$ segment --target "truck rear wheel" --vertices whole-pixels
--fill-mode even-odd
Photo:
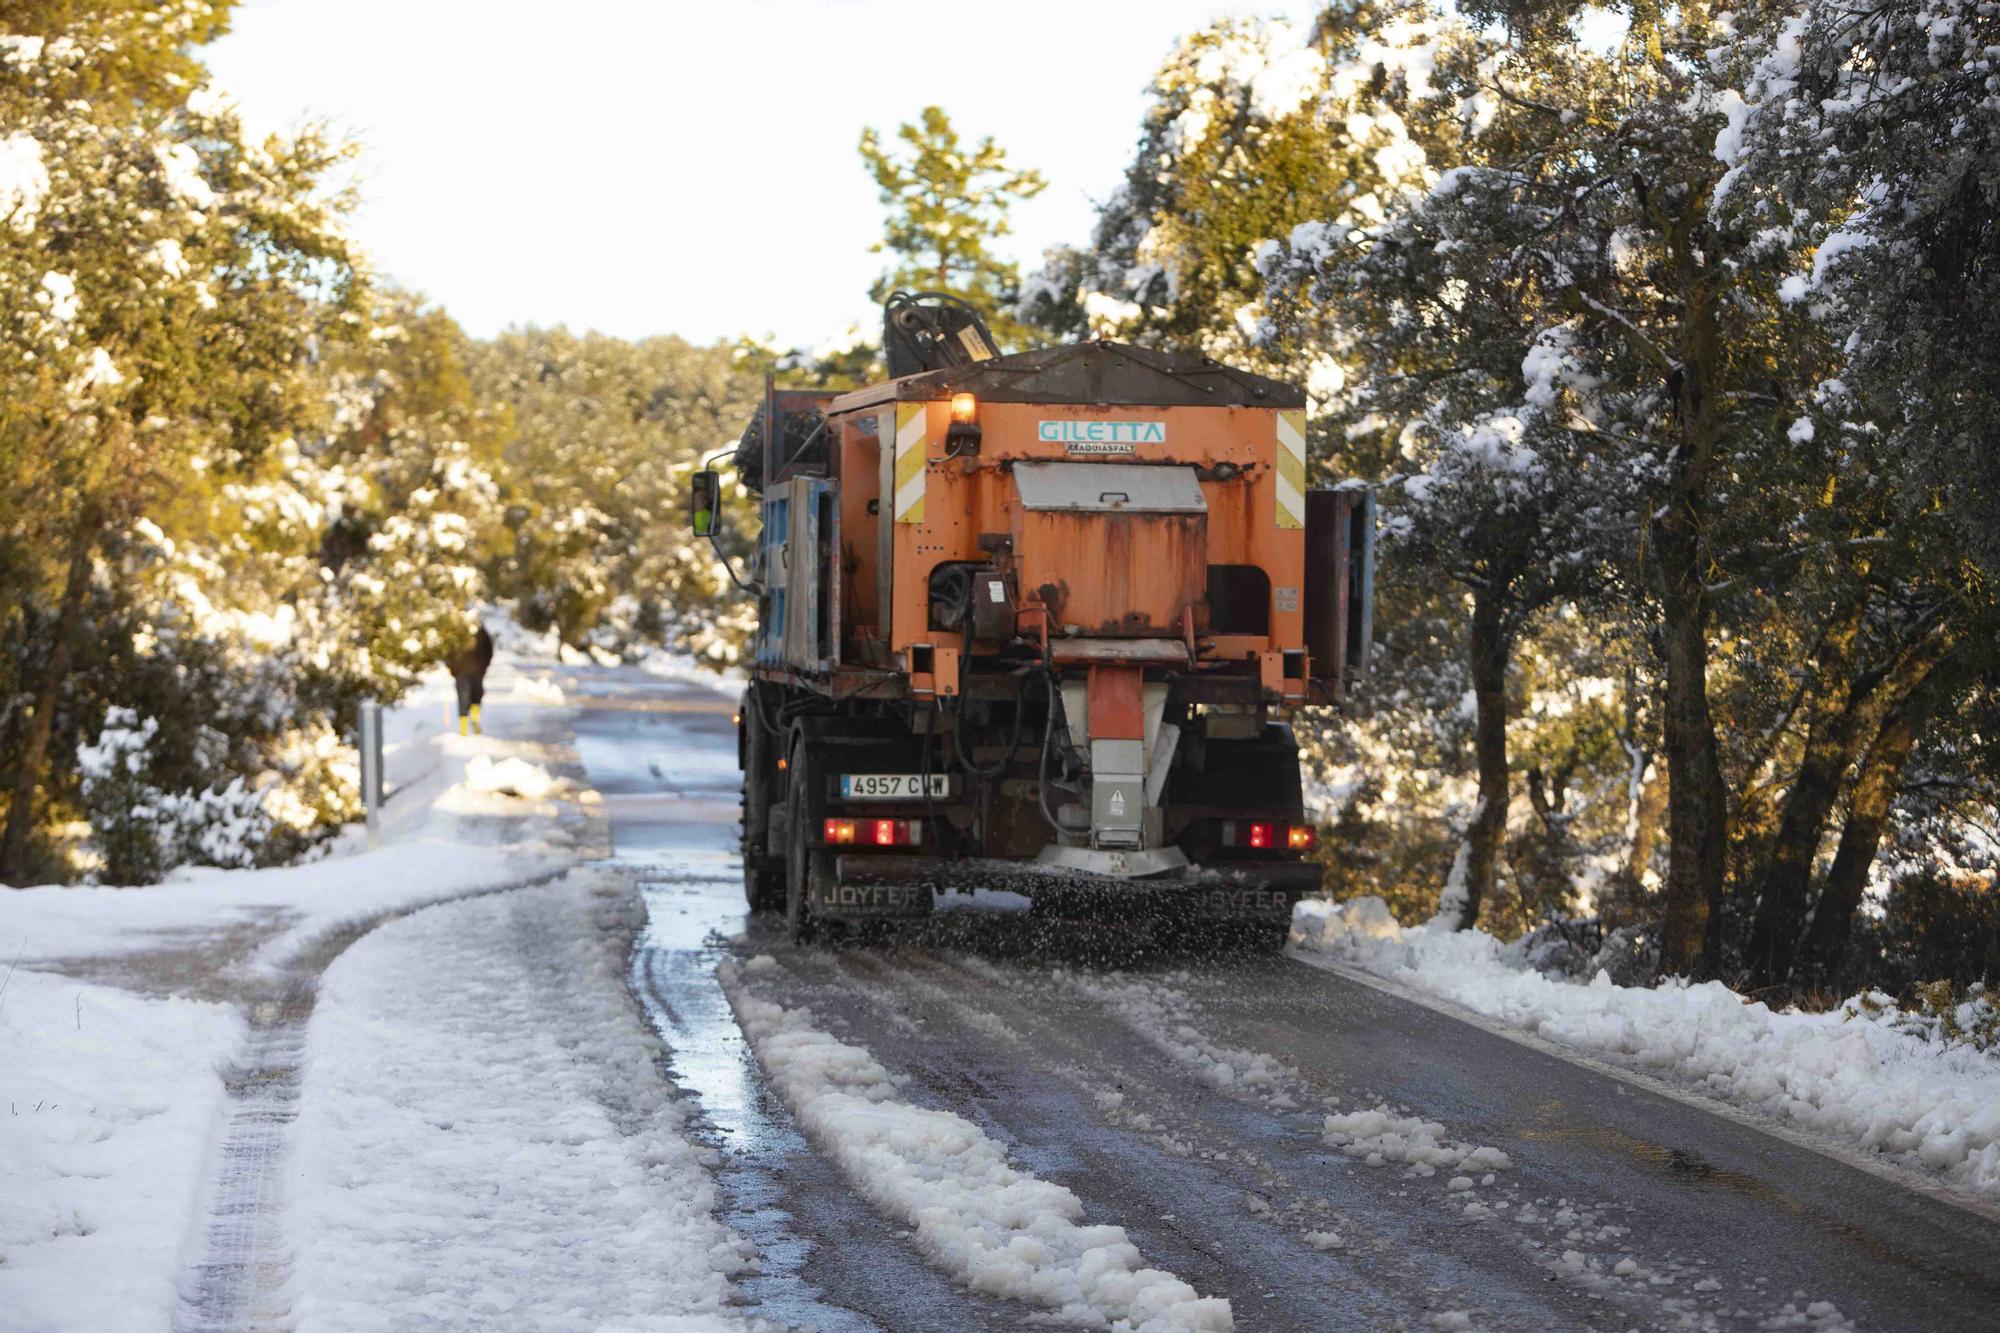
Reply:
[[[808,943],[816,932],[811,907],[815,889],[831,879],[831,854],[818,844],[816,837],[821,825],[823,802],[808,747],[802,740],[794,747],[789,764],[786,885],[786,917],[788,936],[796,943]]]

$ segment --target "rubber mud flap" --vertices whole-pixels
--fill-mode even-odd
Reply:
[[[1289,921],[1294,905],[1305,895],[1303,890],[1267,885],[1203,887],[1195,891],[1194,915],[1200,918],[1276,922]]]
[[[825,918],[907,918],[929,916],[932,910],[933,895],[929,886],[920,884],[849,884],[840,882],[839,863],[836,859],[835,873],[816,897],[813,907],[814,915]]]

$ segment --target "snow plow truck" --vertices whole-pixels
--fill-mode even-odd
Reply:
[[[927,915],[955,894],[1017,894],[1035,914],[1282,941],[1295,902],[1321,885],[1290,717],[1299,706],[1340,705],[1367,671],[1374,550],[1374,497],[1364,485],[1308,486],[1303,391],[1192,355],[1098,341],[1002,356],[972,307],[943,293],[896,294],[884,309],[888,381],[844,393],[771,389],[734,452],[737,479],[756,497],[762,521],[744,586],[759,600],[753,663],[737,717],[745,888],[752,909],[782,912],[795,940],[826,925]],[[692,529],[713,539],[721,519],[721,473],[704,469],[692,478]]]

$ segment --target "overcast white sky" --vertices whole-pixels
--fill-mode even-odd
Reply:
[[[1176,37],[1222,13],[1310,16],[1311,2],[1210,0],[655,0],[246,0],[208,62],[252,122],[286,127],[322,117],[365,145],[357,235],[383,273],[441,302],[473,333],[486,336],[511,323],[565,324],[627,336],[674,332],[699,342],[749,332],[810,345],[855,320],[875,321],[865,293],[883,260],[866,249],[880,235],[881,209],[855,149],[864,125],[889,129],[936,102],[967,137],[994,134],[1018,164],[1043,170],[1050,188],[1017,212],[1014,253],[1031,270],[1046,244],[1087,238],[1093,204],[1118,182],[1137,135],[1145,85]]]

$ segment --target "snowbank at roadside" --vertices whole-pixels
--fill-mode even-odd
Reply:
[[[550,885],[434,907],[371,932],[327,968],[309,1032],[289,1222],[299,1245],[294,1279],[299,1327],[349,1330],[412,1327],[743,1329],[744,1321],[729,1311],[730,1277],[751,1267],[750,1247],[713,1216],[712,1153],[687,1140],[686,1114],[659,1073],[659,1044],[625,986],[626,954],[645,916],[637,895],[616,870],[585,867]]]
[[[153,1000],[45,974],[15,970],[0,993],[0,1175],[0,1328],[17,1329],[116,1330],[168,1327],[174,1314],[181,1252],[224,1096],[218,1071],[242,1035],[241,1020],[225,1005],[183,999]]]
[[[254,870],[185,869],[158,886],[131,888],[49,886],[0,892],[0,976],[12,971],[0,995],[0,1272],[0,1327],[122,1330],[171,1324],[189,1237],[195,1233],[224,1109],[223,1069],[244,1036],[240,1018],[223,1000],[241,997],[249,981],[288,962],[334,931],[421,904],[516,883],[575,864],[584,823],[577,809],[559,810],[546,745],[526,737],[565,734],[546,712],[504,703],[486,709],[491,735],[457,736],[449,677],[438,676],[385,716],[385,761],[392,796],[383,813],[380,847],[369,850],[363,829],[351,827],[318,859],[290,867]],[[472,789],[470,770],[479,762],[525,783],[538,775],[551,786],[539,803]],[[125,987],[84,984],[73,975]]]
[[[1147,1333],[1224,1333],[1234,1327],[1228,1300],[1203,1297],[1173,1274],[1147,1266],[1121,1226],[1082,1224],[1082,1202],[1072,1191],[1008,1165],[1004,1147],[960,1115],[911,1105],[900,1096],[891,1074],[866,1051],[815,1028],[810,1010],[785,1008],[755,995],[751,980],[781,966],[766,955],[741,966],[726,962],[719,971],[728,997],[762,1067],[801,1126],[872,1204],[914,1231],[914,1242],[928,1260],[978,1292],[1044,1307],[1066,1322]]]
[[[739,669],[720,670],[701,663],[689,655],[660,649],[646,653],[634,663],[641,671],[655,678],[686,682],[725,696],[733,697],[742,694],[748,675]]]
[[[1479,1014],[1564,1046],[1613,1060],[1855,1148],[1871,1151],[1968,1191],[2000,1200],[2000,1060],[1967,1047],[1934,1045],[1862,1012],[1776,1012],[1712,982],[1693,986],[1673,981],[1656,988],[1617,986],[1601,971],[1586,985],[1555,978],[1509,962],[1499,941],[1483,932],[1398,924],[1379,897],[1339,904],[1305,900],[1294,911],[1292,938],[1301,958],[1337,960],[1446,999]]]
[[[578,854],[575,831],[561,826],[547,801],[570,790],[544,768],[545,746],[530,739],[538,706],[501,703],[486,708],[487,736],[456,735],[450,678],[439,673],[385,715],[385,766],[389,798],[382,811],[380,846],[370,850],[362,826],[347,827],[320,858],[292,866],[252,870],[181,869],[162,884],[135,888],[46,886],[0,894],[0,957],[21,956],[23,967],[140,953],[167,945],[183,949],[242,930],[266,937],[255,962],[277,964],[328,931],[392,911],[548,873],[574,862]],[[538,804],[519,804],[525,786]]]

